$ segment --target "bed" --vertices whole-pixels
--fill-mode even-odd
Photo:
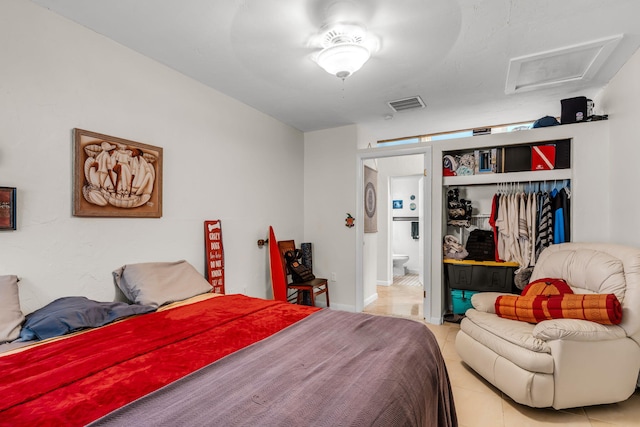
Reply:
[[[110,426],[119,425],[218,425],[233,426],[254,425],[457,426],[454,403],[445,364],[433,334],[422,324],[411,320],[337,311],[245,296],[212,294],[206,281],[188,263],[180,262],[177,269],[175,263],[132,264],[114,271],[114,281],[132,303],[121,303],[140,312],[108,317],[103,326],[78,328],[54,318],[69,331],[59,336],[1,346],[8,350],[0,354],[0,425],[76,425]],[[21,334],[30,337],[39,335],[36,310],[20,323]],[[179,282],[180,296],[169,295]],[[197,290],[184,292],[195,281]],[[116,303],[104,303],[112,312]]]

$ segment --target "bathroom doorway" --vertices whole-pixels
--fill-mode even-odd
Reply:
[[[380,298],[377,305],[387,305],[386,311],[377,313],[424,319],[430,319],[430,270],[427,266],[431,263],[430,226],[424,227],[425,222],[430,224],[431,198],[431,176],[427,173],[431,164],[431,147],[421,146],[408,148],[397,148],[389,150],[373,149],[362,150],[358,154],[359,169],[364,169],[365,165],[378,171],[377,214],[378,230],[374,233],[364,233],[364,228],[356,223],[357,230],[356,267],[356,309],[361,312],[367,305],[371,309],[376,307],[376,301]],[[408,254],[395,254],[408,256],[407,261],[400,266],[405,273],[404,277],[405,283],[394,283],[393,265],[394,237],[394,224],[407,233],[406,239],[412,246],[406,246]],[[401,198],[393,198],[392,181],[405,178],[420,183]],[[362,219],[364,202],[363,183],[363,171],[359,170],[357,216]],[[402,201],[402,209],[396,204],[396,213],[404,213],[394,217],[393,200]],[[411,284],[416,286],[407,286],[407,281],[414,279]],[[400,251],[403,246],[396,246],[396,251]]]
[[[378,260],[375,291],[365,303],[364,311],[370,313],[423,320],[423,255],[420,249],[420,215],[422,198],[420,191],[423,177],[421,173],[423,165],[423,155],[414,155],[377,159],[376,165],[378,176],[379,211],[384,211],[388,213],[380,218],[386,218],[386,224],[379,224],[377,240],[377,260]],[[384,238],[384,234],[388,234],[388,238]]]
[[[414,285],[416,281],[421,283],[422,263],[420,251],[420,220],[421,196],[419,191],[423,177],[420,173],[415,175],[394,175],[389,177],[389,199],[386,203],[391,206],[391,213],[388,217],[388,225],[391,237],[388,243],[392,257],[392,270],[394,282],[405,283],[409,286]],[[404,156],[397,159],[405,169],[420,167],[420,163],[412,166],[414,156]],[[388,159],[381,159],[379,166],[380,170],[387,167]]]

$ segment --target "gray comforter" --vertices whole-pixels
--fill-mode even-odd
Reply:
[[[435,338],[425,325],[410,320],[326,310],[318,312],[272,336],[209,365],[94,422],[93,426],[345,426],[456,426],[457,422],[452,394],[444,362]]]

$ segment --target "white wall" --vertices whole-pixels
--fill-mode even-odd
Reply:
[[[335,273],[336,281],[329,281],[331,307],[353,311],[355,306],[355,253],[356,227],[350,228],[346,227],[345,219],[348,213],[355,217],[356,195],[356,148],[353,142],[357,140],[357,126],[347,126],[323,131],[308,132],[304,136],[305,161],[304,166],[304,209],[305,213],[304,230],[305,240],[313,243],[314,251],[313,266],[315,276],[331,278],[331,273]]]
[[[611,241],[640,247],[640,227],[636,226],[640,210],[640,199],[637,195],[640,184],[640,161],[639,125],[640,121],[640,51],[637,51],[634,55],[615,76],[603,92],[602,96],[595,100],[596,106],[600,105],[603,112],[609,114],[610,132],[611,188],[604,203],[608,205],[611,217]]]
[[[222,219],[227,293],[243,292],[260,297],[271,295],[266,248],[258,249],[256,239],[267,238],[268,226],[273,225],[278,235],[303,240],[303,137],[302,133],[99,35],[31,3],[23,0],[0,0],[0,185],[18,187],[17,231],[0,232],[0,274],[17,274],[20,278],[20,296],[24,312],[29,312],[60,296],[83,295],[100,300],[111,300],[115,294],[110,271],[125,263],[186,259],[204,273],[203,220]],[[72,217],[72,129],[76,127],[162,147],[164,151],[164,202],[162,219],[82,218]],[[350,188],[353,179],[347,179],[340,184]],[[353,155],[347,154],[350,167]]]

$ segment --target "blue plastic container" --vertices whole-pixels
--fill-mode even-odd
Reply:
[[[468,308],[472,308],[471,299],[472,295],[478,293],[478,291],[463,290],[451,289],[452,306],[452,310],[454,314],[465,314]]]

